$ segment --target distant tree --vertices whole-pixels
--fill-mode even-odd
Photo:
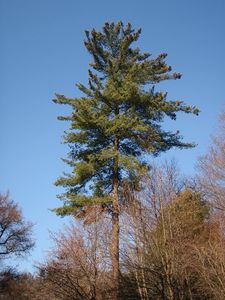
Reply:
[[[11,268],[7,268],[0,273],[0,299],[8,300],[21,299],[26,300],[31,299],[26,295],[27,289],[28,276],[23,274],[23,275],[19,274],[15,269]]]
[[[49,299],[53,300],[57,300],[60,298],[55,298],[53,294],[52,294],[44,288],[44,282],[40,277],[31,275],[30,273],[21,273],[12,268],[8,268],[0,272],[0,299],[3,300],[45,300]]]
[[[132,44],[138,40],[141,30],[134,31],[130,23],[125,26],[121,22],[115,23],[105,23],[102,32],[98,32],[94,29],[86,32],[85,46],[93,58],[89,72],[88,87],[81,84],[77,85],[78,89],[84,93],[84,97],[74,98],[68,98],[62,95],[56,95],[55,103],[71,105],[73,111],[70,116],[60,116],[59,120],[67,120],[71,122],[70,131],[65,133],[64,141],[70,145],[71,150],[66,161],[73,169],[72,174],[65,175],[57,180],[56,185],[65,187],[66,192],[60,196],[64,201],[64,206],[56,209],[56,213],[60,215],[73,214],[77,216],[85,214],[86,210],[98,205],[111,214],[112,218],[112,237],[111,248],[112,270],[114,289],[113,299],[118,299],[119,277],[119,222],[120,206],[123,201],[122,194],[122,186],[125,181],[136,189],[140,189],[139,182],[141,178],[148,170],[148,165],[144,158],[144,154],[151,154],[156,155],[173,147],[184,148],[192,148],[193,144],[182,142],[179,133],[167,132],[161,126],[165,116],[175,120],[177,112],[181,112],[198,114],[199,110],[197,108],[185,105],[182,101],[173,101],[167,100],[167,93],[155,90],[155,85],[162,81],[170,79],[178,79],[182,76],[178,73],[171,73],[171,67],[166,64],[165,59],[167,55],[163,52],[157,58],[151,58],[149,53],[141,53],[139,48],[133,48]]]
[[[8,258],[12,255],[23,255],[29,252],[34,245],[34,242],[32,241],[31,234],[32,224],[24,220],[22,213],[18,206],[14,201],[9,198],[9,194],[0,194],[0,259]]]
[[[200,157],[198,163],[198,168],[200,172],[199,177],[201,186],[203,191],[206,195],[207,199],[212,205],[215,208],[221,210],[225,212],[225,113],[222,113],[220,117],[220,121],[218,130],[213,136],[211,140],[211,144],[207,154]]]

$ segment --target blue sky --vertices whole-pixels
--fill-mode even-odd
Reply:
[[[154,56],[162,52],[168,53],[167,61],[175,71],[183,73],[182,80],[168,82],[160,85],[160,89],[168,91],[168,100],[182,99],[188,104],[196,105],[202,110],[199,117],[179,115],[176,122],[166,122],[165,126],[172,129],[179,129],[186,141],[194,141],[199,145],[192,150],[171,151],[161,157],[175,157],[182,171],[186,174],[193,174],[197,157],[205,152],[209,143],[209,136],[215,131],[217,118],[225,103],[224,82],[225,61],[223,57],[225,52],[225,1],[195,0],[184,1],[176,0],[138,0],[109,1],[97,0],[0,0],[0,83],[1,88],[0,99],[0,133],[1,137],[0,174],[0,191],[9,190],[12,198],[22,207],[25,218],[35,223],[34,232],[36,247],[31,256],[20,264],[22,269],[31,270],[34,262],[42,259],[50,246],[48,235],[49,230],[57,231],[68,220],[57,217],[48,209],[56,207],[60,204],[56,196],[59,191],[53,184],[55,180],[66,168],[59,157],[65,157],[68,148],[60,143],[63,132],[68,124],[56,120],[57,116],[66,112],[66,108],[54,104],[51,100],[55,93],[61,93],[71,97],[79,95],[74,84],[78,82],[87,83],[87,68],[91,59],[83,45],[84,30],[93,28],[100,29],[106,21],[115,21],[131,22],[135,28],[142,27],[142,33],[138,45],[142,50],[151,52]]]

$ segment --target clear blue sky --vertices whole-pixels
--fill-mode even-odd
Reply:
[[[170,99],[183,99],[186,103],[198,106],[202,111],[199,117],[180,115],[174,124],[166,123],[170,128],[179,129],[187,141],[195,141],[199,146],[191,150],[171,151],[165,156],[170,157],[175,156],[182,171],[186,174],[193,174],[196,158],[205,152],[209,141],[209,137],[215,128],[217,116],[225,104],[224,81],[225,59],[224,61],[225,45],[224,33],[225,29],[225,1],[195,0],[163,0],[116,0],[112,1],[100,0],[0,0],[0,37],[1,41],[0,54],[0,132],[1,138],[0,173],[0,191],[9,190],[13,199],[19,203],[23,210],[25,217],[35,223],[34,232],[36,247],[29,259],[21,263],[22,269],[31,270],[33,263],[42,259],[45,253],[49,249],[48,230],[58,230],[66,220],[55,216],[49,209],[60,205],[56,195],[59,191],[52,183],[66,168],[60,158],[66,156],[67,146],[60,144],[62,134],[68,125],[56,120],[57,116],[67,109],[56,105],[51,100],[55,93],[62,93],[68,96],[77,96],[76,82],[86,83],[88,65],[90,58],[83,45],[84,30],[94,28],[100,29],[105,21],[115,21],[131,22],[135,28],[141,27],[143,31],[138,44],[142,49],[156,55],[161,52],[168,52],[167,62],[172,65],[174,71],[184,73],[180,81],[171,81],[159,87],[168,91]]]

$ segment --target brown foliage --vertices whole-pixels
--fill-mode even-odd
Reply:
[[[47,300],[51,299],[52,300],[56,300],[53,294],[45,291],[43,287],[44,286],[41,278],[35,277],[28,273],[18,273],[15,269],[9,268],[0,273],[0,299],[5,300]]]

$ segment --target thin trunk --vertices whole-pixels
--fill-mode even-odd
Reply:
[[[98,232],[97,223],[97,219],[96,208],[94,212],[95,213],[95,217],[94,230],[94,250],[93,248],[94,254],[94,275],[93,290],[93,294],[91,300],[96,300],[97,298],[97,280],[98,272],[97,261],[97,257],[98,239]]]
[[[145,300],[148,299],[148,293],[147,293],[145,277],[144,270],[143,265],[144,267],[143,260],[143,252],[145,248],[145,243],[146,239],[142,213],[142,208],[141,204],[137,204],[136,203],[135,208],[136,213],[134,214],[135,220],[134,226],[135,240],[137,250],[137,254],[138,262],[140,267],[139,274],[136,270],[136,276],[139,293],[141,300]],[[144,237],[145,238],[140,237],[139,226],[141,226],[141,233],[143,233]],[[144,246],[141,250],[141,239]],[[142,283],[140,287],[140,282]],[[141,279],[138,278],[140,277]]]
[[[160,199],[160,210],[162,221],[163,239],[163,251],[161,255],[161,261],[164,269],[166,284],[166,288],[165,286],[167,296],[169,300],[173,300],[174,298],[173,287],[172,289],[171,282],[171,268],[172,268],[170,260],[168,251],[169,251],[166,245],[168,237],[167,236],[168,233],[166,231],[166,222],[164,214],[164,207]]]
[[[135,270],[135,277],[138,289],[138,292],[141,300],[144,300],[141,287],[139,282],[139,278],[137,270]]]
[[[119,298],[119,181],[118,162],[118,158],[116,157],[114,161],[113,182],[113,193],[112,214],[112,233],[111,252],[112,266],[113,288],[112,299],[114,300],[118,300]],[[118,147],[119,147],[117,138],[115,138],[114,146],[114,150],[118,152]]]

